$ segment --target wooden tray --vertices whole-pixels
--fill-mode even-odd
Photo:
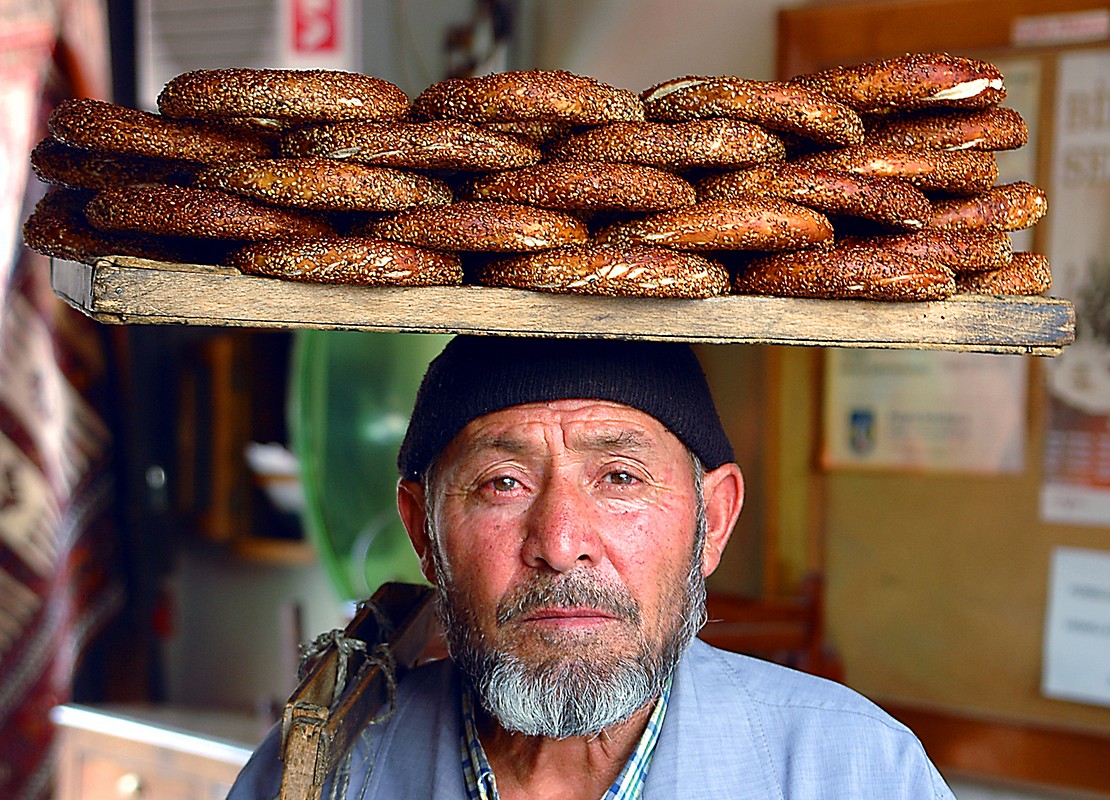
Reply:
[[[731,296],[698,300],[616,299],[479,287],[378,288],[309,284],[244,275],[233,268],[169,263],[120,256],[103,258],[89,264],[57,260],[52,261],[52,284],[56,293],[76,308],[101,322],[119,324],[177,324],[279,328],[352,329],[392,332],[471,333],[678,340],[702,343],[750,343],[1055,355],[1074,340],[1075,314],[1071,302],[1057,298],[962,295],[944,301],[913,303],[809,300],[773,297]]]

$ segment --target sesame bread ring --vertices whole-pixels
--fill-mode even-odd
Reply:
[[[934,213],[929,222],[929,227],[944,228],[967,228],[974,229],[990,227],[1005,231],[1015,231],[1031,227],[1041,220],[1047,211],[1047,196],[1043,190],[1027,182],[1020,181],[992,187],[979,194],[964,198],[937,201],[934,205]]]
[[[648,246],[628,245],[620,246],[571,245],[550,250],[495,261],[484,266],[478,275],[478,283],[489,286],[503,286],[549,292],[612,296],[703,298],[727,293],[729,286],[729,272],[718,262],[695,254]]]
[[[957,285],[960,291],[974,293],[998,295],[1038,295],[1047,292],[1052,286],[1051,268],[1048,259],[1044,255],[1028,252],[1017,252],[1009,265],[997,270],[957,275]]]
[[[805,87],[782,82],[748,80],[730,76],[712,77],[688,76],[667,81],[647,89],[641,94],[648,119],[675,121],[712,117],[729,117],[761,125],[776,131],[783,131],[825,144],[839,146],[860,144],[865,136],[863,122],[855,111]]]
[[[416,173],[381,167],[375,167],[323,158],[289,159],[255,160],[205,168],[198,176],[196,186],[203,188],[216,189],[265,201],[277,205],[320,210],[343,211],[395,211],[415,205],[449,203],[453,198],[451,189],[442,181]]]
[[[513,203],[478,201],[463,201],[441,206],[418,207],[399,212],[392,217],[372,223],[366,230],[354,232],[436,249],[478,252],[528,252],[553,248],[566,244],[585,242],[588,237],[587,229],[581,221],[565,213]]]
[[[538,147],[511,134],[482,129],[472,124],[454,121],[431,121],[419,123],[403,122],[381,124],[346,122],[308,126],[292,132],[283,137],[281,148],[283,155],[291,157],[319,156],[354,161],[371,165],[414,169],[476,171],[495,171],[526,166],[540,162],[542,154]]]
[[[760,127],[740,120],[724,118],[716,118],[673,123],[651,121],[615,123],[591,128],[558,141],[547,149],[547,158],[558,161],[595,161],[631,163],[670,169],[684,169],[694,167],[742,167],[769,161],[779,161],[785,158],[785,146],[780,138]]]
[[[954,276],[948,268],[938,263],[891,251],[845,247],[834,247],[773,254],[754,259],[735,280],[734,287],[740,293],[828,299],[866,299],[888,301],[918,301],[944,299],[955,292]]]
[[[474,77],[450,78],[431,85],[418,95],[411,106],[416,119],[452,119],[475,123],[544,120],[562,121],[577,125],[593,125],[616,121],[644,120],[644,110],[639,98],[634,92],[603,83],[595,79],[561,70],[522,70],[496,73]]]
[[[48,136],[40,141],[31,152],[30,160],[33,171],[42,182],[60,186],[96,190],[109,187],[145,183],[167,183],[183,185],[191,182],[199,165],[189,162],[154,159],[72,147]]]
[[[898,229],[921,229],[932,214],[932,205],[924,193],[908,182],[900,179],[832,170],[809,168],[788,162],[705,176],[697,185],[699,199],[736,199],[747,196],[767,195],[780,197],[827,214],[849,216],[872,220]]]
[[[226,255],[225,243],[185,238],[171,238],[125,232],[111,232],[101,231],[89,224],[83,210],[93,193],[88,191],[65,189],[54,187],[42,198],[26,221],[23,228],[24,243],[31,249],[42,254],[71,261],[86,262],[108,255],[125,255],[170,262],[220,264]]]
[[[253,241],[296,235],[326,235],[333,232],[331,226],[321,219],[216,190],[167,186],[134,186],[102,190],[95,195],[86,208],[86,214],[90,222],[99,229],[117,231],[126,230],[158,235]]]
[[[472,199],[505,201],[563,210],[620,210],[645,212],[669,209],[691,204],[695,201],[695,190],[691,184],[675,174],[647,166],[618,163],[567,162],[563,163],[544,163],[519,169],[493,173],[480,178],[471,186]]]
[[[24,223],[22,231],[24,244],[32,250],[41,254],[72,261],[82,262],[101,255],[125,252],[136,244],[127,240],[137,238],[114,235],[97,230],[87,223],[83,209],[91,196],[91,192],[57,188],[53,188],[42,197]]]
[[[893,109],[913,109],[927,107],[981,108],[1000,103],[1006,96],[1003,75],[994,65],[984,61],[956,56],[945,53],[919,53],[849,66],[839,66],[828,70],[792,78],[792,83],[810,88],[861,112],[875,112]]]
[[[749,197],[731,201],[722,200],[706,201],[638,219],[615,223],[599,233],[596,240],[605,244],[654,244],[681,250],[757,250],[770,251],[794,249],[832,241],[833,227],[825,216],[811,209],[774,197]]]
[[[968,149],[998,151],[1018,149],[1028,143],[1028,127],[1019,113],[1012,108],[993,106],[986,109],[929,111],[910,115],[900,115],[881,118],[865,135],[868,142],[884,142],[903,147],[920,147],[945,150],[961,150]]]
[[[429,250],[404,243],[367,238],[330,236],[324,237],[282,239],[251,243],[232,253],[226,263],[246,273],[269,277],[319,283],[385,286],[461,285],[463,274],[458,254]]]
[[[48,120],[48,130],[52,137],[74,147],[152,158],[192,161],[203,163],[223,163],[228,161],[269,156],[272,152],[271,146],[263,139],[245,132],[236,132],[191,122],[171,119],[147,112],[93,99],[80,98],[62,101],[53,110]]]
[[[865,175],[900,178],[908,181],[924,191],[944,192],[957,195],[971,195],[983,192],[990,188],[998,178],[998,164],[993,152],[975,151],[946,151],[904,148],[880,144],[866,144],[861,146],[825,151],[798,158],[792,163],[811,168],[847,171]]]
[[[1012,239],[1004,232],[990,229],[972,230],[928,229],[911,233],[874,236],[844,240],[843,244],[855,247],[894,251],[942,263],[958,274],[998,269],[1010,264],[1013,253]]]
[[[409,111],[408,97],[399,87],[383,79],[357,73],[335,70],[309,70],[231,68],[210,70],[194,70],[180,74],[166,84],[157,98],[158,108],[165,116],[184,119],[202,119],[223,117],[254,118],[307,122],[317,120],[383,120],[400,118]]]

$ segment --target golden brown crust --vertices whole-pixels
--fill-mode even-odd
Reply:
[[[461,284],[463,275],[460,258],[455,254],[421,248],[405,243],[360,237],[329,237],[283,239],[252,243],[232,253],[226,263],[246,273],[269,277],[319,283],[379,286],[424,286]]]
[[[1027,182],[1020,181],[991,187],[979,194],[964,198],[937,201],[928,226],[938,228],[972,229],[993,228],[1004,231],[1014,231],[1031,227],[1041,220],[1047,211],[1047,196],[1043,190]]]
[[[616,163],[567,162],[563,163],[544,163],[516,170],[493,173],[478,179],[471,188],[472,199],[505,201],[563,210],[602,210],[655,211],[689,205],[695,201],[695,191],[690,183],[672,173],[643,165]]]
[[[562,70],[523,70],[497,73],[474,77],[445,79],[428,87],[413,101],[413,116],[419,119],[453,119],[475,123],[544,120],[563,121],[579,125],[601,124],[606,122],[643,120],[644,116],[642,103],[634,92],[609,85],[590,77],[578,75]]]
[[[160,112],[168,117],[191,119],[227,116],[231,117],[302,121],[355,119],[374,120],[397,119],[409,111],[409,100],[400,88],[383,79],[357,73],[332,70],[307,70],[230,68],[210,70],[195,70],[179,74],[165,85],[157,100]]]
[[[810,168],[789,162],[705,176],[697,185],[698,199],[736,199],[749,196],[767,195],[780,197],[827,214],[849,216],[872,220],[898,229],[921,229],[932,214],[932,206],[925,194],[905,180],[833,170]]]
[[[975,151],[946,151],[905,148],[882,144],[866,144],[861,146],[826,151],[802,157],[793,162],[800,166],[822,169],[841,170],[866,175],[900,178],[906,180],[923,190],[965,195],[980,193],[990,188],[998,178],[997,161],[993,152]]]
[[[556,249],[495,261],[485,266],[478,275],[478,283],[489,286],[503,286],[549,292],[612,296],[702,298],[727,293],[729,282],[728,271],[719,262],[691,253],[683,253],[663,248],[633,245],[616,246],[570,245]]]
[[[942,106],[947,107],[980,108],[1000,103],[1005,97],[1004,77],[997,67],[987,62],[943,53],[917,53],[900,57],[844,66],[793,78],[791,82],[823,93],[835,100],[862,112]]]
[[[480,128],[468,122],[443,121],[383,123],[342,122],[309,126],[288,133],[281,142],[282,154],[292,157],[317,156],[354,161],[371,165],[401,168],[476,171],[495,171],[526,166],[540,162],[542,154],[538,147],[513,135]]]
[[[520,204],[486,201],[462,201],[443,206],[415,208],[399,212],[392,217],[373,223],[358,233],[437,249],[482,252],[529,252],[587,241],[587,229],[581,221],[565,213]]]
[[[1038,295],[1047,292],[1052,286],[1051,268],[1048,259],[1044,255],[1028,252],[1013,253],[1013,259],[1009,265],[998,270],[976,273],[970,273],[956,276],[959,290],[963,292],[998,295]]]
[[[547,151],[547,158],[558,161],[598,161],[631,163],[671,169],[684,169],[694,167],[741,167],[785,158],[785,146],[780,138],[753,124],[728,117],[671,123],[651,121],[614,123],[589,129],[569,136],[552,144]]]
[[[738,119],[831,145],[844,146],[862,143],[864,136],[863,122],[857,113],[848,107],[806,87],[775,81],[757,81],[728,76],[686,76],[657,84],[641,94],[648,119],[675,121],[713,117],[728,117]]]
[[[866,134],[867,142],[883,142],[902,147],[913,147],[947,150],[962,150],[967,149],[997,151],[1018,149],[1028,143],[1028,128],[1020,114],[1012,108],[996,106],[983,109],[930,111],[907,115],[888,116],[880,119]]]
[[[996,230],[948,230],[931,228],[911,233],[855,238],[841,242],[847,246],[894,251],[942,263],[958,274],[962,273],[998,269],[1011,263],[1013,252],[1012,241],[1006,233]]]
[[[944,299],[955,292],[955,283],[952,272],[942,264],[895,252],[864,248],[836,247],[773,254],[754,259],[733,283],[739,293],[830,299],[864,299],[888,301],[918,301]]]
[[[199,166],[195,163],[147,158],[73,147],[47,136],[32,149],[30,160],[33,170],[39,179],[46,183],[65,187],[96,190],[104,188],[141,183],[169,183],[183,185],[191,182]]]
[[[321,210],[350,211],[395,211],[415,205],[442,204],[452,201],[452,190],[442,181],[416,173],[381,167],[375,167],[323,158],[256,160],[206,168],[198,175],[196,185],[202,188],[217,189],[283,206]]]
[[[102,190],[96,194],[86,208],[86,215],[93,225],[102,230],[126,230],[158,235],[253,241],[296,235],[326,235],[333,232],[331,226],[319,218],[215,190],[166,186],[134,186]]]
[[[272,155],[270,145],[261,138],[245,132],[235,132],[185,121],[175,120],[108,102],[85,98],[65,100],[54,108],[48,120],[48,130],[52,137],[74,147],[153,158],[213,163]]]
[[[832,225],[825,216],[811,209],[777,198],[748,197],[734,201],[718,200],[706,201],[642,218],[614,224],[599,233],[596,241],[605,244],[634,244],[659,245],[682,250],[757,250],[770,251],[794,249],[829,242],[833,235]]]

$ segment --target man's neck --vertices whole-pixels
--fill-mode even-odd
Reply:
[[[594,736],[552,739],[509,732],[483,712],[479,721],[480,737],[485,754],[496,779],[499,797],[503,800],[517,800],[522,797],[531,800],[598,800],[611,785],[635,749],[644,731],[654,705],[652,701],[626,721],[606,729]]]

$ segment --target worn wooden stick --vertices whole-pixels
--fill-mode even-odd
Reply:
[[[395,684],[416,662],[436,632],[432,588],[412,584],[388,583],[380,588],[346,628],[324,651],[290,697],[284,709],[282,724],[282,749],[283,769],[280,800],[319,800],[325,781],[349,750],[363,727],[373,723],[383,706],[392,702]],[[351,659],[351,649],[363,649],[369,662],[366,669],[358,670],[344,686],[345,659]],[[388,656],[374,650],[381,645],[387,648]],[[357,648],[344,647],[344,642],[361,643]]]

